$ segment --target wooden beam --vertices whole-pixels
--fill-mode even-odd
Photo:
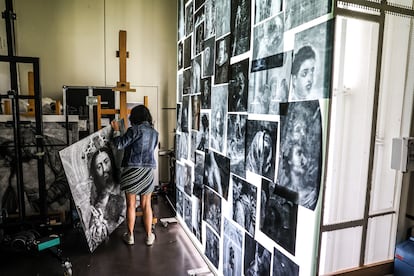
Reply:
[[[144,96],[144,106],[148,108],[149,102],[148,96]]]
[[[392,260],[387,260],[389,261],[385,261],[372,264],[363,266],[361,267],[349,269],[338,271],[334,273],[325,274],[322,276],[331,276],[335,275],[335,276],[339,275],[346,276],[361,276],[382,275],[386,275],[390,274],[392,275],[394,271],[394,261]]]
[[[55,114],[57,115],[61,115],[61,104],[59,100],[56,100],[55,105]]]
[[[137,90],[130,88],[130,84],[126,80],[127,73],[126,72],[126,61],[130,54],[126,50],[126,31],[120,29],[119,34],[119,50],[117,55],[119,58],[119,81],[117,82],[117,86],[112,91],[120,91],[120,110],[119,114],[121,119],[124,119],[125,127],[127,127],[127,113],[128,115],[127,106],[127,97],[126,92],[134,92]]]
[[[97,128],[98,130],[101,129],[101,118],[102,114],[101,101],[101,95],[98,95],[97,98],[97,102],[98,100],[97,105]]]
[[[9,99],[5,99],[4,102],[4,114],[6,115],[10,115],[12,114],[11,107],[11,100]]]

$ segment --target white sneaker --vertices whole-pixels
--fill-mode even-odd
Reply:
[[[127,244],[129,245],[133,245],[134,243],[134,238],[133,234],[131,235],[127,232],[125,232],[122,236],[123,241]]]
[[[156,234],[152,233],[148,236],[147,235],[146,241],[146,245],[149,246],[153,245],[153,244],[155,240],[155,235]]]

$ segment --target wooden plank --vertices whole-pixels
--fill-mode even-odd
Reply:
[[[61,115],[61,105],[60,100],[56,100],[55,105],[56,106],[55,109],[55,114],[57,115]]]
[[[97,98],[98,101],[97,106],[97,128],[98,130],[101,129],[101,118],[102,114],[101,101],[101,95],[98,95]]]
[[[149,99],[148,96],[144,96],[144,106],[148,108],[149,103]]]
[[[126,93],[128,92],[120,92],[120,118],[123,119],[124,119],[124,125],[126,129],[128,127],[127,104],[127,97]]]
[[[385,261],[372,264],[361,267],[343,270],[342,271],[338,271],[334,273],[325,274],[322,276],[331,276],[335,275],[350,276],[361,276],[382,275],[386,275],[390,274],[392,275],[394,271],[394,261],[392,260],[387,260],[389,261]]]
[[[11,100],[7,99],[5,99],[4,102],[4,114],[6,115],[10,115],[12,114],[11,107]]]
[[[126,61],[127,57],[126,50],[126,31],[124,30],[120,30],[119,33],[119,81],[125,83],[126,81]]]

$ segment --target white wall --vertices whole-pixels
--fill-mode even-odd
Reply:
[[[17,18],[15,22],[16,42],[16,55],[21,56],[40,57],[40,80],[43,96],[62,100],[62,86],[115,86],[119,78],[119,60],[116,56],[119,30],[127,30],[127,47],[130,57],[127,61],[127,79],[133,87],[156,87],[160,93],[157,112],[159,119],[160,142],[162,148],[171,148],[173,144],[172,136],[168,134],[174,129],[175,121],[169,120],[163,107],[175,107],[176,73],[176,51],[177,15],[176,0],[69,0],[20,0],[13,3]],[[8,67],[0,63],[0,93],[5,93],[9,87],[9,76]],[[19,66],[19,72],[21,83],[20,93],[27,93],[27,71],[32,70],[27,66]],[[7,50],[1,44],[6,39],[5,30],[5,22],[4,20],[0,21],[0,55],[7,55]],[[0,2],[1,11],[5,10],[4,0]]]

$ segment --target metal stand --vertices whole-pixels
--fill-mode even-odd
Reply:
[[[0,99],[5,98],[11,99],[13,119],[14,157],[13,164],[16,175],[16,179],[18,204],[17,210],[18,214],[18,222],[9,220],[7,212],[2,210],[0,218],[0,244],[20,249],[23,251],[40,251],[47,249],[60,258],[62,256],[61,251],[56,246],[60,245],[60,239],[56,236],[41,237],[35,229],[41,229],[43,225],[47,225],[47,211],[45,167],[45,158],[43,134],[42,113],[42,103],[41,105],[42,94],[40,89],[39,62],[39,58],[31,57],[21,57],[15,56],[14,20],[16,19],[16,15],[13,11],[13,0],[5,0],[6,4],[6,10],[1,14],[6,22],[6,27],[8,51],[8,56],[0,56],[0,62],[9,62],[11,89],[7,95],[0,95]],[[38,221],[28,221],[26,217],[24,187],[22,162],[23,162],[21,127],[19,104],[19,99],[27,99],[34,102],[35,130],[35,139],[37,166],[39,197],[39,207],[40,215]],[[19,95],[17,63],[33,64],[33,81],[34,95]],[[64,259],[65,275],[71,275],[71,265],[68,259]]]

